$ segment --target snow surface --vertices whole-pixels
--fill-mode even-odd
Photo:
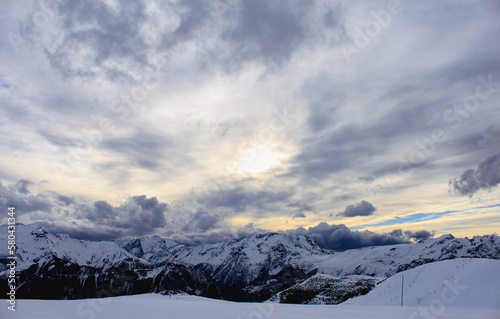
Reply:
[[[265,318],[371,318],[375,319],[406,318],[469,318],[496,319],[500,318],[500,261],[484,259],[454,259],[427,264],[397,274],[380,283],[377,287],[366,295],[352,299],[340,305],[301,305],[266,303],[240,303],[183,295],[166,296],[157,294],[148,294],[97,299],[73,300],[17,300],[15,313],[7,309],[8,304],[5,300],[0,308],[0,318],[46,319],[91,318],[123,319],[130,318],[203,318],[207,319],[216,318],[246,319]],[[401,275],[405,275],[405,306],[400,308]]]
[[[416,307],[376,306],[344,305],[300,305],[265,303],[239,303],[216,300],[192,296],[175,296],[171,297],[155,294],[146,294],[142,295],[117,297],[101,299],[74,300],[70,301],[50,300],[19,300],[16,312],[8,311],[5,301],[0,309],[0,318],[45,319],[64,319],[93,318],[120,319],[135,318],[204,319],[246,319],[267,318],[286,319],[313,318],[323,319],[340,318],[346,319],[361,318],[379,319],[404,318],[426,318],[419,315],[420,308]],[[500,310],[484,309],[466,309],[447,307],[442,312],[433,318],[446,318],[450,319],[465,318],[478,318],[487,319],[500,318]]]
[[[397,306],[401,304],[401,298],[402,276],[404,276],[404,292],[403,301],[405,306],[421,306],[436,309],[451,307],[463,308],[500,309],[500,260],[470,259],[463,258],[430,263],[397,274],[380,283],[366,295],[354,298],[343,303],[343,305],[382,305]],[[476,316],[473,318],[481,318]]]

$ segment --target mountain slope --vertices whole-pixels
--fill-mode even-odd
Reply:
[[[265,300],[275,291],[291,285],[298,279],[303,279],[311,276],[308,272],[315,268],[316,264],[329,256],[331,252],[323,250],[310,238],[306,236],[296,236],[278,233],[248,235],[239,239],[230,239],[218,244],[189,247],[175,251],[165,260],[178,262],[205,270],[211,274],[222,286],[231,287],[231,300]]]
[[[500,237],[492,235],[476,236],[471,239],[465,238],[456,238],[451,235],[444,235],[438,238],[431,238],[412,244],[403,244],[386,246],[368,247],[346,251],[341,254],[331,256],[328,260],[318,263],[318,272],[335,276],[356,275],[363,275],[388,277],[398,272],[413,268],[423,264],[441,260],[460,258],[479,258],[500,259]]]
[[[91,242],[73,239],[65,235],[48,233],[41,229],[28,225],[18,224],[16,233],[18,272],[22,285],[18,287],[18,298],[82,298],[117,295],[175,290],[193,294],[238,301],[263,301],[290,287],[287,301],[316,303],[325,302],[339,303],[346,296],[364,292],[372,285],[370,279],[363,282],[348,278],[339,281],[332,277],[343,277],[353,275],[384,277],[431,262],[462,257],[487,258],[500,259],[500,240],[498,236],[479,236],[471,239],[458,238],[448,235],[411,244],[371,247],[335,253],[321,249],[310,237],[273,232],[264,234],[254,234],[209,245],[187,246],[156,236],[135,239],[126,244],[123,249],[113,242]],[[0,253],[0,293],[8,286],[2,286],[7,277],[7,250]],[[0,245],[7,246],[6,225],[0,227]],[[317,274],[307,285],[296,285]],[[119,282],[119,290],[112,286]],[[337,292],[345,296],[338,299]]]
[[[185,247],[172,240],[163,238],[157,236],[143,237],[132,240],[124,245],[123,249],[130,253],[132,255],[146,260],[151,263],[157,263],[164,260],[168,258],[172,251]]]
[[[284,290],[271,297],[270,301],[282,303],[322,304],[338,304],[354,296],[365,294],[371,290],[377,283],[386,278],[351,275],[353,276],[336,277],[323,274],[317,274]]]
[[[500,309],[500,261],[496,260],[463,258],[459,259],[441,261],[420,266],[410,270],[404,271],[385,280],[366,295],[354,298],[343,303],[347,305],[383,305],[400,306],[401,300],[402,275],[404,277],[404,293],[403,300],[405,306],[433,307],[437,309],[445,307],[455,307],[489,309]]]
[[[16,224],[16,264],[16,276],[19,284],[16,291],[16,298],[67,299],[74,299],[96,297],[104,297],[151,292],[174,291],[182,291],[192,294],[220,298],[218,283],[206,272],[176,263],[166,263],[154,266],[143,259],[133,256],[113,242],[92,242],[73,239],[66,235],[60,234],[49,234],[42,229],[27,225]],[[5,249],[0,256],[1,265],[0,272],[0,293],[6,295],[8,285],[4,284],[7,280],[8,272],[5,267],[11,260],[7,258],[7,253]],[[7,233],[6,226],[1,226],[3,230],[0,236],[0,245],[7,247]]]
[[[331,253],[322,249],[310,238],[306,236],[296,236],[280,233],[267,233],[250,235],[237,239],[228,239],[220,243],[196,246],[177,245],[171,242],[166,242],[159,238],[141,238],[127,243],[124,247],[127,251],[137,257],[144,257],[151,261],[156,261],[157,265],[170,262],[177,262],[198,269],[206,271],[224,287],[228,288],[223,295],[226,299],[237,300],[265,300],[275,291],[293,284],[297,278],[308,278],[308,271],[312,270],[319,261],[325,260]]]
[[[17,265],[16,270],[21,271],[27,269],[34,263],[44,264],[52,257],[56,257],[62,260],[68,260],[77,265],[102,269],[108,269],[124,263],[137,264],[142,266],[149,265],[149,263],[128,253],[116,244],[108,241],[94,242],[79,240],[74,239],[65,234],[54,234],[48,233],[42,229],[29,225],[16,224]],[[7,247],[7,226],[3,224],[0,228],[0,247]],[[7,250],[0,250],[0,259],[7,257]]]

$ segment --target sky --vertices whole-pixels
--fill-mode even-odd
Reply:
[[[500,232],[500,41],[500,1],[230,1],[20,1],[0,1],[0,167],[0,205],[4,211],[13,204],[17,209],[17,222],[40,225],[49,231],[66,233],[80,239],[109,240],[158,234],[186,243],[209,243],[254,232],[285,230],[294,233],[312,235],[326,247],[339,247],[348,242],[362,245],[413,240],[444,234],[469,237]]]

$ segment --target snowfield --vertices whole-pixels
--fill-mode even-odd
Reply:
[[[67,319],[88,318],[125,319],[132,318],[207,319],[239,319],[278,318],[287,319],[302,318],[306,319],[313,318],[341,318],[345,319],[358,318],[382,319],[397,318],[425,318],[419,314],[420,308],[416,307],[337,305],[300,305],[265,303],[239,303],[209,299],[201,297],[189,296],[175,296],[171,298],[167,296],[152,294],[128,296],[101,299],[95,299],[64,301],[40,300],[20,300],[15,313],[7,310],[6,302],[0,310],[0,318],[45,319]],[[455,308],[447,307],[437,316],[428,318],[468,318],[495,319],[500,318],[500,311],[489,309]]]
[[[500,261],[484,259],[455,259],[426,264],[397,274],[380,283],[366,295],[357,297],[347,301],[343,304],[358,305],[386,305],[397,306],[401,304],[401,296],[402,276],[404,276],[404,294],[403,299],[404,305],[432,307],[439,309],[446,307],[460,307],[490,309],[500,309]]]
[[[397,318],[417,319],[422,318],[467,318],[496,319],[500,318],[500,261],[483,259],[455,259],[432,263],[399,273],[382,282],[365,296],[357,297],[339,305],[300,305],[271,303],[240,303],[183,295],[168,296],[157,294],[148,294],[107,298],[64,301],[56,300],[18,300],[15,313],[7,309],[7,301],[0,309],[0,318],[47,319],[92,318],[120,319],[125,318],[165,318],[194,319],[229,318],[233,319],[298,318],[341,318],[345,319],[356,318],[384,319]],[[400,307],[401,276],[405,275],[404,294],[404,306]]]

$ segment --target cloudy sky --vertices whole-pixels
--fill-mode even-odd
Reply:
[[[256,231],[279,230],[324,235],[324,246],[345,234],[354,241],[362,237],[372,243],[423,238],[448,233],[463,237],[500,232],[500,127],[500,1],[237,1],[233,0],[193,1],[38,1],[1,1],[0,74],[0,205],[16,205],[18,222],[41,224],[45,229],[87,239],[106,239],[159,234],[187,242],[211,242]]]

